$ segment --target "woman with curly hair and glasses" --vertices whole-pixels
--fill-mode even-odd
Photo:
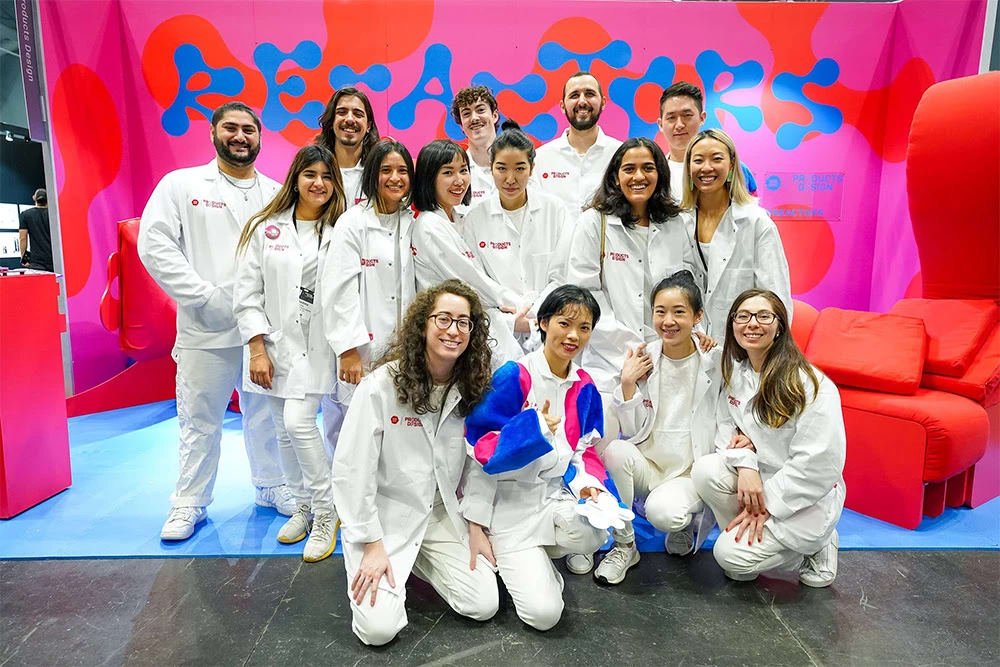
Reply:
[[[470,551],[469,520],[487,526],[491,517],[481,509],[490,507],[478,478],[469,478],[459,499],[459,488],[471,460],[466,455],[463,420],[489,389],[491,356],[488,345],[488,320],[476,293],[461,281],[449,280],[416,294],[385,355],[357,387],[346,416],[334,461],[334,492],[342,523],[342,541],[355,634],[367,645],[381,645],[391,641],[406,624],[405,583],[411,571],[432,585],[457,613],[478,620],[489,620],[498,609],[497,580],[486,557]]]
[[[723,384],[717,405],[716,453],[697,459],[691,472],[696,491],[713,512],[723,530],[714,547],[714,556],[728,577],[735,580],[753,580],[761,572],[774,569],[798,568],[800,582],[811,587],[830,586],[837,574],[838,546],[837,523],[843,509],[846,492],[842,475],[846,453],[846,438],[839,392],[833,382],[807,361],[790,335],[788,315],[782,299],[772,291],[755,288],[740,293],[729,309],[722,363]]]

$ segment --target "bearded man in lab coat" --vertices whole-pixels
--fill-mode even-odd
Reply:
[[[241,230],[250,216],[263,208],[279,189],[279,184],[255,170],[254,163],[259,152],[261,123],[255,112],[243,102],[233,101],[216,108],[211,119],[211,136],[217,156],[206,165],[176,170],[165,175],[155,188],[141,216],[138,249],[140,259],[156,282],[177,302],[177,335],[172,355],[177,363],[176,389],[178,420],[180,429],[179,476],[171,499],[171,509],[161,532],[162,540],[185,540],[193,534],[195,526],[206,518],[206,507],[211,501],[219,461],[223,419],[234,387],[240,387],[247,352],[242,345],[233,311],[232,289],[235,277],[235,250]],[[241,393],[240,398],[245,446],[256,491],[255,503],[289,516],[295,511],[295,501],[285,484],[279,464],[276,439],[265,395]]]

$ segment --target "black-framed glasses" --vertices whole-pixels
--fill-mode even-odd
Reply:
[[[459,332],[464,334],[468,334],[474,329],[474,322],[470,319],[466,317],[454,318],[444,313],[437,313],[429,316],[428,319],[432,319],[436,327],[441,330],[448,330],[451,326],[454,322]]]
[[[768,325],[772,323],[776,320],[776,314],[770,311],[764,310],[753,313],[748,311],[740,310],[733,315],[733,321],[739,324],[748,324],[752,318],[755,318],[760,325]]]

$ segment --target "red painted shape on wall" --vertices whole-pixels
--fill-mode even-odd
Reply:
[[[801,294],[807,292],[817,286],[825,276],[832,264],[835,250],[835,239],[829,224],[825,219],[788,217],[790,218],[775,220],[789,265],[792,294]],[[805,210],[809,207],[791,204],[784,204],[777,208],[792,210]]]
[[[78,64],[69,66],[62,71],[53,89],[51,123],[58,141],[63,162],[65,178],[58,196],[67,293],[71,298],[83,289],[91,272],[92,256],[89,227],[89,209],[97,194],[117,179],[122,157],[122,133],[114,100],[98,75],[88,67]]]

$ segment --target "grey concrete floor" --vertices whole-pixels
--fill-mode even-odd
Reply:
[[[0,667],[23,665],[341,665],[367,664],[597,665],[977,665],[1000,664],[1000,552],[951,551],[947,552],[842,552],[839,576],[832,588],[817,590],[800,587],[792,577],[763,577],[752,583],[728,582],[707,552],[686,560],[648,553],[620,587],[598,587],[589,576],[566,575],[566,609],[560,624],[546,634],[531,630],[519,621],[508,596],[502,593],[500,613],[490,622],[478,623],[455,616],[427,585],[411,578],[408,589],[409,624],[394,642],[377,650],[365,647],[352,635],[342,560],[337,556],[315,565],[293,558],[0,561]]]

